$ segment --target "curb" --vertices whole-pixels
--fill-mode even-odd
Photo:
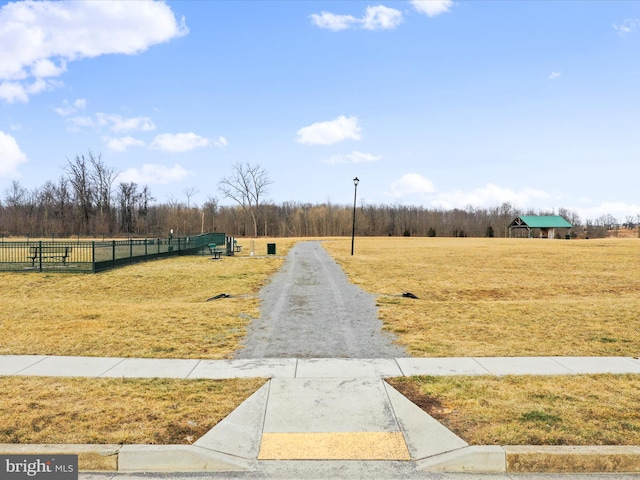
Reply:
[[[0,444],[0,455],[48,455],[65,454],[78,455],[78,470],[83,471],[118,471],[118,462],[119,452],[122,446],[108,444],[102,445],[80,444]]]
[[[417,469],[424,472],[471,473],[640,473],[640,446],[470,446],[415,461]],[[245,472],[255,471],[259,461],[236,457],[193,445],[76,445],[36,444],[22,445],[0,444],[0,454],[34,454],[41,455],[64,454],[77,454],[79,472],[117,472],[122,473],[145,472]]]
[[[518,473],[530,472],[561,473],[640,473],[640,446],[504,446],[507,472]]]

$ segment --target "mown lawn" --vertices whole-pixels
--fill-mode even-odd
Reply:
[[[376,295],[386,329],[414,356],[525,356],[552,355],[637,356],[640,351],[640,240],[613,239],[588,241],[418,238],[356,238],[356,255],[350,256],[350,239],[327,239],[325,246],[356,284]],[[214,262],[205,257],[184,257],[136,265],[95,275],[1,274],[0,313],[0,354],[36,354],[180,358],[230,358],[240,346],[249,322],[259,314],[257,293],[284,261],[281,257],[297,239],[276,239],[279,256],[264,256],[267,240],[256,240],[256,256],[251,257],[246,239],[243,255]],[[262,384],[262,380],[221,382],[154,380],[22,378],[0,377],[0,421],[0,443],[191,443]],[[639,444],[640,375],[583,375],[544,377],[419,377],[391,380],[395,386],[471,444]],[[205,301],[218,293],[229,293],[231,298]],[[227,405],[216,413],[205,407]],[[406,290],[420,298],[402,298]]]
[[[541,376],[471,377],[467,376],[445,377],[416,377],[389,379],[391,384],[431,415],[470,444],[479,445],[640,445],[640,375],[578,375],[574,376]]]
[[[571,240],[452,238],[357,238],[355,256],[350,256],[350,240],[343,239],[325,242],[325,247],[337,260],[353,282],[369,292],[377,294],[380,313],[386,329],[395,334],[411,355],[423,357],[478,356],[634,356],[640,351],[640,239]],[[419,299],[402,298],[401,294],[407,291],[414,293]]]
[[[0,345],[0,354],[17,354],[216,359],[229,358],[238,349],[251,319],[260,315],[257,293],[284,261],[283,256],[296,240],[290,239],[278,240],[279,256],[266,256],[266,238],[256,241],[256,255],[250,256],[248,239],[243,254],[211,261],[207,256],[179,257],[142,263],[97,274],[0,273],[0,281],[4,287],[0,291],[0,330],[4,334]],[[222,293],[230,294],[230,298],[208,301],[212,297]]]

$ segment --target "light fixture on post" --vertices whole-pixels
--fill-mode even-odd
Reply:
[[[354,253],[355,230],[356,210],[356,203],[357,191],[357,187],[359,183],[359,180],[356,176],[353,180],[354,186],[354,199],[353,214],[352,231],[351,254],[353,257]]]

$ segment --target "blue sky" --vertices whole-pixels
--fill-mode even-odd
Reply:
[[[234,162],[260,164],[272,178],[268,198],[278,204],[284,201],[349,204],[353,201],[353,177],[359,176],[358,203],[421,205],[430,208],[493,207],[508,201],[523,209],[572,209],[586,221],[608,213],[622,221],[640,214],[640,1],[518,1],[514,0],[318,1],[89,1],[74,2],[0,2],[0,199],[15,179],[30,190],[63,175],[67,160],[91,151],[119,172],[118,180],[147,185],[158,201],[186,200],[186,190],[198,190],[191,202],[201,204],[212,196],[227,204],[217,189],[218,180],[231,174]]]

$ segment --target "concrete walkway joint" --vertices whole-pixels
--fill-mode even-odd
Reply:
[[[81,470],[134,472],[155,471],[254,471],[259,462],[309,460],[370,460],[414,463],[417,470],[428,472],[640,472],[640,447],[582,447],[470,446],[386,383],[382,378],[419,375],[564,375],[606,373],[617,374],[640,373],[640,360],[629,357],[504,357],[348,359],[344,358],[280,358],[217,360],[79,357],[0,355],[0,376],[48,376],[55,377],[216,379],[262,377],[271,379],[209,432],[192,445],[112,445],[0,445],[0,453],[78,453]]]

